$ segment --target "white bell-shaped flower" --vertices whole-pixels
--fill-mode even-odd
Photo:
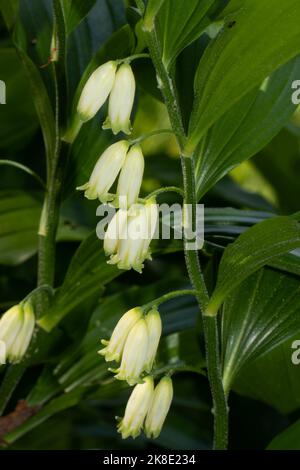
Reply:
[[[103,129],[112,129],[113,133],[116,134],[122,131],[126,134],[130,134],[131,128],[130,117],[134,101],[135,89],[136,88],[134,75],[129,64],[122,64],[117,71],[114,84],[110,95],[109,102],[108,117],[103,125]]]
[[[117,65],[115,61],[109,61],[97,68],[89,77],[83,89],[78,103],[77,110],[81,121],[85,122],[93,118],[105,102],[107,99],[113,87],[115,81]]]
[[[147,224],[147,229],[148,237],[144,241],[142,258],[151,260],[151,255],[150,244],[156,232],[159,216],[158,206],[154,198],[147,200],[145,206],[146,210]]]
[[[119,380],[126,380],[129,385],[134,385],[140,381],[140,376],[145,369],[148,347],[148,331],[145,319],[141,318],[132,328],[126,340],[124,348],[120,367],[116,370],[117,374],[115,378]]]
[[[120,209],[115,214],[109,223],[105,234],[104,239],[103,247],[106,255],[114,255],[117,251],[119,245],[120,239],[122,239],[124,233],[127,229],[127,224],[128,214],[126,210]]]
[[[145,432],[148,438],[157,438],[159,435],[169,410],[173,397],[173,388],[172,381],[170,377],[163,377],[155,388],[152,401],[145,422]]]
[[[145,320],[148,328],[149,342],[146,361],[146,371],[149,372],[151,371],[156,355],[162,331],[162,324],[160,315],[158,311],[153,308],[146,316]]]
[[[108,193],[109,190],[115,181],[124,163],[129,145],[124,139],[108,147],[100,157],[97,162],[90,177],[89,181],[85,184],[77,188],[77,190],[85,190],[85,196],[89,199],[98,199],[102,202],[106,202],[113,199],[114,197]]]
[[[124,416],[118,424],[118,430],[121,434],[123,439],[125,439],[131,436],[131,437],[135,438],[140,435],[144,422],[147,413],[152,400],[154,387],[153,381],[152,377],[148,376],[143,379],[143,383],[136,385],[133,390],[127,403]]]
[[[119,207],[125,209],[129,208],[132,204],[136,203],[138,198],[142,182],[144,170],[144,157],[140,145],[134,145],[128,152],[122,169],[119,178],[117,190],[117,202]]]
[[[5,342],[6,357],[10,362],[15,363],[20,361],[25,354],[31,340],[34,329],[35,321],[34,313],[30,302],[27,302],[23,305],[19,304],[8,310],[0,319],[0,341]]]
[[[112,333],[111,337],[109,341],[103,340],[100,342],[106,347],[99,351],[99,354],[103,355],[106,361],[120,361],[123,351],[125,343],[130,332],[136,323],[142,318],[143,312],[139,306],[130,310],[124,314],[118,322]]]

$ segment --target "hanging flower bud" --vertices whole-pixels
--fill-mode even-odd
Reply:
[[[151,371],[155,358],[162,331],[162,324],[160,315],[158,311],[153,309],[147,315],[145,319],[147,324],[148,329],[149,341],[147,356],[146,361],[146,371],[149,372]]]
[[[134,326],[142,317],[143,311],[139,306],[130,310],[124,314],[118,322],[112,333],[111,337],[109,341],[103,340],[100,342],[106,347],[98,352],[103,355],[106,361],[120,361],[123,351],[125,343],[130,332]]]
[[[20,304],[15,306],[10,309],[1,317],[0,324],[0,341],[5,342],[6,352],[6,356],[10,362],[15,363],[20,361],[25,354],[31,340],[35,323],[35,317],[30,302],[26,302],[24,306]]]
[[[79,114],[81,121],[85,122],[93,118],[107,99],[113,87],[115,79],[117,64],[113,61],[109,61],[97,68],[89,77],[82,91],[77,108],[77,113]]]
[[[5,364],[6,362],[6,345],[4,341],[0,340],[0,364]]]
[[[125,439],[130,436],[134,438],[140,435],[144,422],[147,413],[152,400],[154,387],[153,381],[152,377],[148,376],[143,379],[143,383],[136,385],[133,390],[128,401],[123,419],[119,422],[118,427],[118,432],[122,433],[122,438]]]
[[[128,214],[126,210],[120,209],[113,217],[110,222],[107,228],[104,238],[104,242],[103,247],[106,255],[114,255],[117,251],[119,244],[120,239],[123,237],[123,234],[127,227],[127,220]]]
[[[144,159],[142,151],[140,145],[134,145],[128,152],[122,169],[119,178],[117,190],[118,202],[118,206],[125,209],[130,207],[134,203],[136,203],[138,198],[142,182],[144,169]]]
[[[135,93],[135,79],[131,68],[129,64],[122,64],[116,74],[115,81],[109,99],[109,104],[108,117],[103,125],[103,129],[112,129],[113,133],[116,134],[122,131],[126,134],[130,134],[131,130],[130,117],[133,105]]]
[[[9,351],[8,356],[12,362],[18,362],[25,354],[31,340],[34,329],[35,322],[35,318],[33,310],[30,302],[26,302],[23,308],[23,320],[22,325],[18,334],[14,342]]]
[[[100,157],[95,166],[88,182],[82,186],[75,188],[78,190],[85,190],[85,196],[89,199],[98,199],[102,202],[106,202],[113,199],[113,196],[108,193],[109,190],[115,181],[124,163],[129,145],[124,139],[108,147]]]
[[[134,385],[140,381],[140,375],[145,369],[145,363],[148,347],[148,333],[146,321],[142,318],[133,326],[126,340],[122,356],[120,368],[116,370],[117,374],[115,378],[119,380],[126,380],[129,385]]]
[[[145,205],[137,204],[131,207],[128,213],[128,225],[127,236],[125,237],[119,242],[117,254],[110,258],[109,264],[117,264],[119,269],[128,270],[132,268],[141,273],[146,259],[151,259],[151,253],[149,249],[149,246],[154,235],[158,217],[158,211],[157,206],[153,201],[147,201]]]
[[[158,384],[154,390],[152,402],[148,411],[145,423],[145,432],[148,438],[157,438],[159,435],[169,410],[172,401],[173,395],[173,390],[172,381],[170,377],[163,377]]]

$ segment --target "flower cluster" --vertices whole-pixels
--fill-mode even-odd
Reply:
[[[108,369],[116,374],[115,378],[119,380],[126,380],[129,385],[135,385],[126,407],[124,418],[118,423],[118,430],[124,439],[130,436],[136,438],[144,427],[147,437],[158,437],[169,409],[173,397],[172,380],[168,377],[164,377],[154,389],[153,379],[149,374],[153,367],[162,331],[162,324],[159,312],[154,308],[145,314],[143,308],[135,307],[124,314],[115,327],[109,341],[105,340],[100,341],[105,347],[98,353],[104,356],[106,361],[120,362],[120,366],[116,369]]]
[[[108,263],[117,265],[119,269],[129,270],[134,269],[138,272],[142,271],[145,259],[151,259],[150,245],[156,230],[158,219],[158,209],[154,198],[138,203],[144,170],[144,158],[140,144],[131,144],[124,139],[109,146],[100,156],[94,167],[88,182],[78,187],[77,190],[83,190],[86,198],[93,200],[98,199],[103,203],[109,203],[119,210],[109,223],[104,239],[104,250],[109,259]],[[83,88],[77,109],[81,122],[85,122],[94,116],[109,96],[109,112],[103,128],[112,128],[114,133],[123,132],[130,133],[130,116],[134,99],[135,89],[135,81],[131,68],[128,63],[124,63],[118,67],[119,61],[109,61],[96,69],[91,75]],[[112,187],[118,178],[116,192],[111,192]]]
[[[98,199],[103,203],[108,203],[118,209],[108,225],[104,238],[103,248],[109,259],[108,263],[117,265],[119,269],[142,271],[144,261],[151,258],[150,245],[156,230],[158,219],[158,210],[155,198],[150,196],[144,200],[139,199],[144,170],[144,157],[140,145],[122,140],[109,146],[100,156],[87,183],[77,188],[84,191],[85,197],[92,200]],[[170,377],[163,377],[155,388],[150,374],[153,367],[162,331],[162,325],[159,312],[155,308],[149,310],[137,307],[130,310],[121,317],[114,330],[109,341],[105,340],[101,341],[104,346],[99,352],[106,360],[119,363],[119,367],[109,370],[114,373],[116,379],[126,381],[131,386],[135,386],[127,405],[123,419],[119,421],[118,430],[124,438],[138,436],[143,428],[148,437],[158,437],[172,401],[173,389]],[[76,110],[81,123],[93,118],[109,96],[108,116],[103,126],[104,129],[111,128],[116,135],[119,131],[130,134],[130,116],[134,100],[135,88],[135,80],[130,66],[125,63],[118,68],[119,61],[109,61],[95,70],[85,84]],[[116,190],[112,192],[112,187],[117,181]]]
[[[142,181],[144,169],[144,158],[140,145],[135,145],[131,147],[127,141],[123,140],[108,147],[100,156],[91,174],[89,181],[85,184],[77,188],[77,190],[84,190],[86,198],[93,200],[98,198],[102,203],[113,202],[115,206],[120,207],[125,209],[136,202],[138,198]],[[116,194],[109,193],[109,191],[117,179],[119,175],[118,184]]]
[[[12,363],[17,363],[22,359],[26,352],[33,334],[35,323],[35,317],[31,303],[28,301],[21,304],[15,305],[2,315],[0,322],[0,364],[4,364],[7,360]]]
[[[89,199],[98,199],[102,202],[109,202],[119,209],[109,223],[104,240],[104,251],[110,258],[109,263],[117,265],[119,269],[134,269],[141,273],[145,259],[151,259],[150,244],[156,230],[158,218],[158,210],[154,197],[137,204],[144,171],[144,158],[140,145],[131,146],[124,139],[108,147],[98,160],[88,182],[76,189],[85,191],[85,196]],[[110,189],[119,176],[116,194],[109,193]]]
[[[157,438],[160,433],[171,404],[173,396],[173,389],[171,377],[166,376],[162,378],[155,388],[153,379],[150,375],[143,379],[143,383],[136,385],[131,394],[126,407],[124,417],[118,422],[118,430],[121,434],[123,439],[130,437],[135,438],[139,436],[143,428],[148,438]]]
[[[109,96],[108,115],[102,129],[112,129],[113,133],[116,134],[122,131],[126,134],[130,134],[131,130],[130,117],[133,105],[135,93],[135,80],[130,64],[124,63],[118,67],[118,61],[109,61],[96,69],[89,77],[82,91],[77,107],[77,112],[81,121],[85,122],[93,118],[108,98]]]
[[[109,341],[103,340],[100,342],[106,347],[98,352],[104,356],[106,361],[112,361],[121,362],[120,367],[114,371],[118,380],[126,380],[131,386],[141,381],[141,373],[151,371],[155,358],[162,330],[162,325],[160,315],[158,311],[154,309],[150,310],[145,316],[142,307],[135,307],[123,315],[116,326]]]

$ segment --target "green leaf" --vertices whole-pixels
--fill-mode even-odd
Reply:
[[[262,150],[252,161],[266,180],[269,181],[276,192],[276,196],[278,200],[278,204],[281,212],[288,214],[299,210],[300,188],[298,176],[299,160],[299,137],[294,135],[286,129],[282,130],[267,147]],[[284,158],[281,157],[284,152]]]
[[[81,0],[61,0],[62,6],[64,11],[65,21],[67,28],[67,34],[70,34],[80,23],[84,19],[95,4],[97,0],[85,0],[84,2]]]
[[[228,296],[224,303],[222,319],[222,344],[223,366],[223,381],[225,389],[228,392],[241,370],[250,362],[267,353],[288,339],[293,337],[298,330],[300,333],[300,318],[298,314],[300,307],[300,286],[299,279],[270,269],[264,268],[246,279],[243,283]]]
[[[0,264],[9,265],[16,265],[22,263],[36,252],[38,240],[38,227],[41,210],[41,202],[38,195],[27,193],[20,191],[9,192],[1,191],[0,208]]]
[[[209,11],[216,2],[213,0],[189,0],[188,5],[180,0],[165,0],[161,8],[157,17],[158,27],[158,33],[162,47],[162,59],[166,68],[169,69],[173,62],[183,49],[197,39],[211,22],[209,15]]]
[[[22,62],[31,85],[31,91],[33,100],[40,124],[43,135],[47,158],[50,162],[53,157],[54,152],[55,132],[54,116],[48,94],[38,71],[36,67],[29,57],[25,54],[23,50],[18,49],[19,56]]]
[[[17,168],[22,171],[28,174],[33,177],[36,181],[38,181],[41,186],[44,187],[45,187],[45,183],[44,182],[37,173],[32,170],[28,167],[18,162],[11,160],[4,159],[0,159],[0,166],[3,165],[11,166]]]
[[[273,258],[268,264],[272,267],[279,269],[286,272],[295,274],[299,276],[300,276],[300,251],[298,248],[297,250],[293,250],[292,252],[283,254],[279,257]]]
[[[43,135],[47,159],[50,164],[54,154],[55,136],[55,123],[53,110],[48,93],[40,72],[35,64],[26,52],[27,44],[24,35],[24,31],[22,25],[19,24],[13,36],[13,41],[27,77],[30,84],[32,98],[40,124]]]
[[[240,370],[232,386],[233,390],[240,394],[265,403],[275,408],[282,414],[288,414],[300,409],[300,382],[299,365],[292,364],[292,355],[295,351],[292,347],[295,340],[299,340],[300,334],[294,331],[293,337],[280,344],[270,351],[259,357],[255,360],[248,363]]]
[[[37,192],[11,191],[0,191],[0,264],[11,266],[17,265],[25,261],[37,252],[38,244],[38,231],[40,216],[42,208],[42,202],[41,193]],[[87,229],[77,224],[73,224],[72,218],[65,217],[61,217],[58,229],[57,241],[80,241],[87,236]]]
[[[300,450],[300,420],[298,420],[274,438],[268,446],[266,450]]]
[[[2,47],[0,59],[0,78],[5,82],[6,88],[6,104],[0,106],[0,117],[1,121],[0,132],[0,148],[6,153],[20,148],[26,145],[30,140],[38,127],[38,123],[35,111],[31,97],[28,92],[29,84],[28,78],[24,72],[22,65],[16,52],[13,47]]]
[[[163,3],[168,0],[148,0],[147,5],[146,12],[144,17],[143,28],[146,30],[150,31],[153,29],[155,20],[157,15],[163,4]]]
[[[243,161],[251,157],[263,148],[279,131],[288,120],[297,107],[291,102],[291,87],[294,80],[300,75],[300,56],[282,67],[263,83],[261,87],[253,90],[239,101],[223,116],[214,124],[205,137],[201,146],[195,157],[196,161],[196,176],[197,194],[199,199],[226,174],[233,168]]]
[[[19,0],[9,0],[11,1],[4,0],[0,0],[0,11],[2,15],[8,29],[11,29],[14,25],[15,24],[19,8]]]
[[[217,284],[210,300],[207,310],[207,315],[215,315],[228,294],[245,279],[260,268],[267,264],[275,257],[296,249],[300,247],[300,224],[291,217],[285,216],[277,216],[264,221],[252,227],[238,237],[236,241],[228,246],[225,250],[220,263],[218,274]]]
[[[286,0],[283,4],[282,0],[245,0],[241,2],[235,2],[234,5],[241,6],[227,16],[224,29],[209,46],[201,59],[195,79],[195,98],[194,107],[190,122],[188,142],[186,152],[192,153],[206,131],[215,122],[240,99],[258,85],[277,68],[287,62],[298,54],[300,50],[300,33],[298,20],[300,13],[300,3],[296,0]],[[229,7],[233,7],[230,2]]]

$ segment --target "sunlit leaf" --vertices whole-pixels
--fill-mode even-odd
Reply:
[[[286,415],[300,409],[300,382],[299,365],[292,363],[292,356],[295,351],[292,347],[294,341],[299,341],[300,335],[295,329],[293,336],[256,359],[245,364],[239,372],[232,385],[232,389],[241,395],[249,397],[267,404],[275,408],[281,413]]]
[[[210,23],[211,21],[209,13],[213,6],[217,4],[216,0],[189,0],[188,9],[185,2],[181,0],[165,0],[159,11],[157,18],[158,30],[158,34],[161,39],[162,47],[162,59],[164,64],[167,69],[171,66],[174,60],[183,49],[199,37]]]
[[[267,353],[286,340],[293,337],[297,331],[300,331],[300,319],[299,315],[300,303],[300,286],[299,279],[273,270],[264,268],[246,279],[236,290],[229,295],[225,301],[222,314],[222,339],[223,361],[223,380],[225,388],[228,392],[243,367],[260,356]]]
[[[286,216],[277,216],[264,221],[252,227],[237,238],[235,242],[231,244],[226,248],[222,257],[218,272],[217,284],[210,300],[207,312],[209,314],[215,314],[227,295],[245,279],[260,268],[278,256],[300,247],[300,224],[293,218]]]
[[[79,24],[94,6],[97,0],[85,0],[84,2],[81,0],[61,0],[62,5],[64,10],[64,14],[67,28],[67,33],[70,34]]]
[[[241,2],[235,2],[239,7],[227,16],[223,30],[205,51],[204,55],[200,61],[195,80],[195,101],[189,129],[189,140],[186,152],[193,151],[205,132],[215,122],[239,100],[251,90],[257,86],[268,76],[281,65],[287,62],[298,54],[300,50],[300,33],[298,19],[300,12],[300,3],[296,0],[286,0],[283,4],[281,0],[245,0]]]
[[[36,195],[17,191],[13,193],[9,192],[2,192],[0,202],[0,264],[11,265],[16,265],[26,260],[36,252],[38,237],[37,232],[41,208],[41,203],[40,198]]]
[[[279,69],[259,88],[253,90],[239,101],[223,116],[214,124],[205,137],[196,155],[196,177],[197,191],[199,199],[219,180],[234,167],[243,161],[251,157],[263,148],[279,131],[292,115],[296,108],[291,99],[291,87],[293,82],[300,74],[300,58],[298,57]]]

